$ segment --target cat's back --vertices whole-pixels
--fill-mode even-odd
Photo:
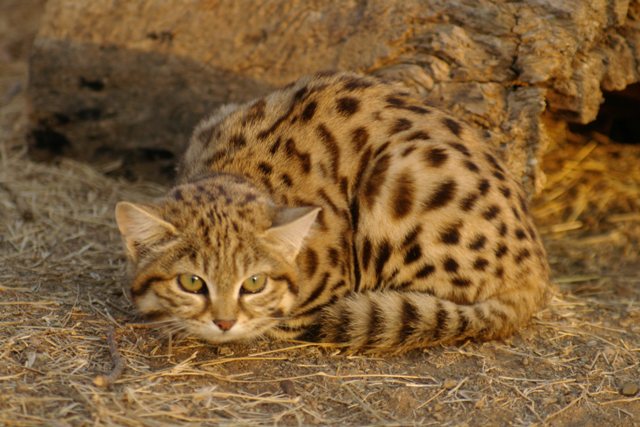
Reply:
[[[476,131],[445,115],[435,108],[426,106],[398,86],[381,82],[380,80],[351,73],[321,73],[301,78],[292,84],[265,97],[243,105],[230,105],[223,107],[201,123],[196,129],[181,166],[181,181],[213,171],[223,171],[250,176],[272,193],[289,192],[297,188],[306,189],[313,183],[325,186],[333,184],[340,185],[344,194],[353,192],[366,167],[376,158],[387,151],[401,148],[405,156],[424,149],[425,141],[437,141],[474,147],[480,140]]]

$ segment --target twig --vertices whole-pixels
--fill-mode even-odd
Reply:
[[[123,371],[125,366],[125,363],[118,350],[115,338],[115,331],[113,325],[108,329],[107,336],[107,340],[111,357],[113,361],[114,366],[110,373],[106,375],[99,375],[94,378],[93,384],[100,387],[108,387],[112,384],[119,378]]]
[[[625,398],[607,401],[603,402],[599,402],[599,405],[603,406],[611,404],[625,403],[632,402],[640,400],[640,396],[637,397]]]

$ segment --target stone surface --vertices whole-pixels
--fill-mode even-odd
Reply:
[[[74,0],[49,0],[32,56],[30,75],[30,96],[32,104],[32,146],[35,153],[58,153],[95,161],[120,158],[122,167],[137,161],[163,159],[167,171],[182,150],[195,123],[218,104],[249,100],[304,75],[325,69],[355,70],[397,79],[431,103],[445,107],[454,114],[484,128],[503,151],[509,165],[530,190],[539,188],[542,178],[536,166],[548,136],[542,117],[546,112],[561,120],[583,124],[595,119],[604,91],[620,90],[640,79],[640,0],[534,0],[516,3],[497,0],[384,0],[332,2],[328,0],[188,0],[97,0],[83,3]]]
[[[640,391],[640,387],[637,383],[629,381],[623,383],[620,389],[620,393],[625,396],[635,396]]]

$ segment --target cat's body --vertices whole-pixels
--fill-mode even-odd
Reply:
[[[524,323],[544,304],[548,288],[548,269],[544,251],[528,214],[521,187],[502,166],[490,146],[473,129],[375,79],[348,73],[304,78],[289,87],[247,105],[225,107],[197,127],[181,167],[180,185],[156,206],[118,205],[117,218],[136,271],[132,286],[133,300],[142,312],[165,318],[210,341],[221,342],[265,334],[279,338],[320,340],[345,343],[352,349],[401,350],[471,337],[485,339],[507,336]]]

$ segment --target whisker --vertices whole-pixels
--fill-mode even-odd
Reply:
[[[183,328],[177,327],[176,328],[168,329],[163,329],[161,332],[166,336],[170,336],[179,335],[187,331]]]
[[[158,325],[159,326],[166,324],[169,324],[177,321],[176,320],[171,318],[170,318],[167,319],[151,321],[148,321],[143,324],[154,326]]]
[[[264,319],[271,320],[289,320],[293,318],[292,316],[275,317],[271,316],[272,317],[264,317]]]

